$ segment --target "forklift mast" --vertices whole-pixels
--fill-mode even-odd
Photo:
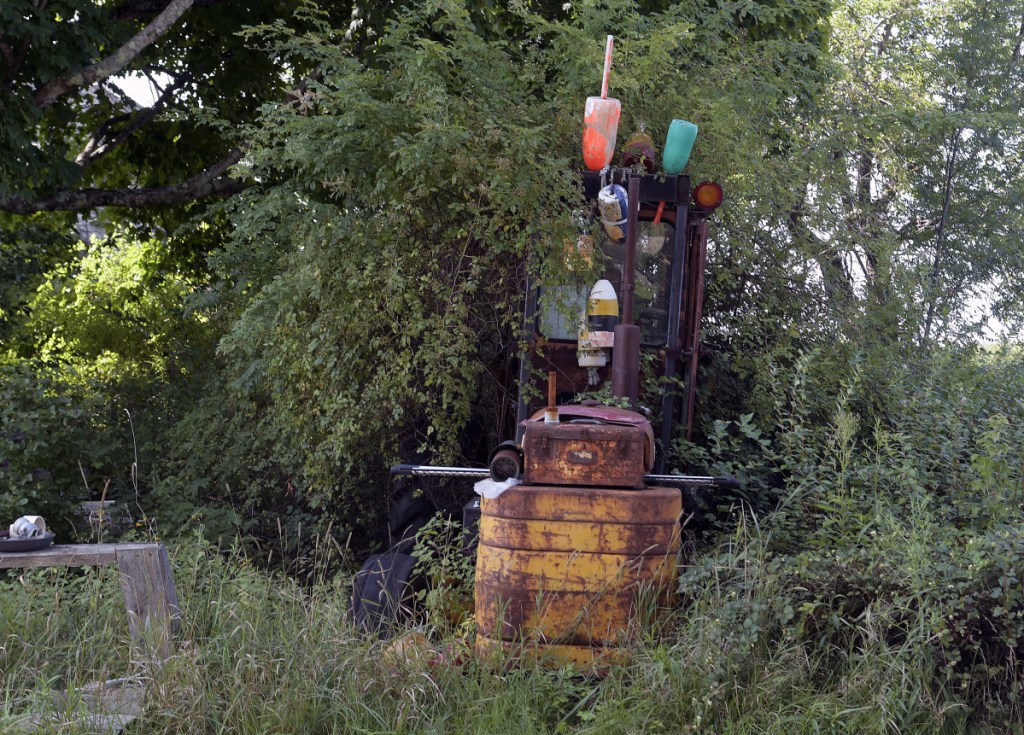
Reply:
[[[605,175],[589,171],[582,174],[585,199],[595,204],[601,187],[610,183],[627,187],[631,179],[638,179],[639,203],[636,223],[628,222],[627,227],[637,227],[638,241],[633,278],[635,282],[633,321],[641,327],[641,350],[653,354],[661,387],[660,425],[654,428],[663,450],[657,453],[656,474],[664,471],[665,449],[670,446],[676,425],[683,427],[686,438],[692,437],[708,231],[707,218],[721,202],[722,190],[716,183],[704,182],[691,189],[690,176],[641,174],[627,169],[613,169]],[[555,373],[558,404],[570,403],[581,394],[611,382],[612,366],[583,368],[578,361],[579,323],[564,314],[586,310],[591,289],[585,284],[545,290],[528,283],[524,314],[527,347],[520,364],[516,443],[521,444],[525,420],[544,407],[543,391],[531,390],[539,375]],[[596,225],[594,229],[594,255],[603,259],[603,275],[621,295],[626,279],[623,248]]]

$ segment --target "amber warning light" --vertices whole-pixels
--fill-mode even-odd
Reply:
[[[720,185],[711,181],[704,181],[696,186],[693,192],[693,201],[699,207],[706,210],[714,210],[722,203],[723,197],[723,191]]]

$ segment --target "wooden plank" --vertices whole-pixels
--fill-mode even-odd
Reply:
[[[116,563],[116,544],[85,544],[83,545],[55,545],[41,550],[24,552],[0,552],[0,569],[10,568],[67,567],[110,565]],[[131,546],[145,546],[153,544],[135,544]]]
[[[22,568],[96,566],[117,564],[129,622],[129,632],[139,655],[150,661],[163,661],[171,655],[173,635],[180,621],[180,607],[165,545],[157,543],[134,543],[130,544],[105,544],[59,545],[36,551],[15,553],[0,553],[0,568]]]
[[[68,567],[114,565],[117,561],[117,550],[127,551],[164,548],[162,544],[154,543],[127,543],[125,544],[100,544],[54,545],[42,550],[26,552],[0,552],[0,568]]]
[[[168,659],[172,652],[172,637],[180,619],[180,607],[165,546],[161,544],[117,545],[116,555],[125,602],[128,613],[129,632],[138,649],[138,653],[158,662]]]

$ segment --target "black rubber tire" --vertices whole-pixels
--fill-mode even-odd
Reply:
[[[415,519],[421,516],[431,517],[438,510],[429,499],[422,495],[416,496],[414,490],[410,488],[401,493],[393,504],[389,514],[389,531],[393,538],[398,538],[402,536],[400,532],[407,528]]]
[[[415,593],[426,586],[412,574],[416,559],[410,555],[392,550],[384,553],[373,555],[366,560],[354,579],[350,612],[354,624],[367,632],[383,638],[414,619],[414,604]]]
[[[408,525],[398,534],[392,536],[392,545],[389,550],[405,554],[411,554],[416,544],[418,532],[433,518],[433,515],[422,515],[412,519]]]

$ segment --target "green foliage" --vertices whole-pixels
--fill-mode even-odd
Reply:
[[[1018,227],[1022,179],[1006,173],[1020,152],[1022,129],[1018,112],[1023,79],[1013,46],[1019,42],[1019,14],[1014,2],[908,4],[896,2],[855,3],[834,16],[833,82],[820,99],[820,118],[807,128],[821,127],[808,142],[809,179],[797,213],[804,227],[790,230],[815,247],[827,290],[845,303],[846,316],[882,340],[953,340],[983,326],[974,321],[972,301],[983,295],[1000,294],[1006,285],[1002,271],[1020,252],[1004,235]]]
[[[1023,604],[1020,587],[1024,367],[1019,352],[964,347],[978,334],[974,298],[991,290],[1004,317],[1019,317],[1020,119],[1019,13],[1013,3],[847,2],[827,20],[819,2],[461,3],[438,0],[407,6],[364,7],[348,22],[306,3],[285,19],[275,3],[255,4],[250,28],[236,37],[240,19],[208,12],[145,57],[196,73],[146,135],[82,170],[70,161],[114,107],[71,95],[39,115],[27,95],[1,89],[0,162],[9,188],[40,196],[64,186],[163,182],[243,139],[248,147],[237,172],[254,186],[206,213],[145,214],[173,236],[156,240],[135,224],[81,253],[59,220],[2,221],[4,404],[0,409],[0,514],[26,506],[57,517],[87,492],[158,490],[142,500],[168,531],[191,526],[259,551],[259,562],[284,566],[310,583],[305,589],[195,542],[175,561],[192,624],[181,661],[165,671],[150,729],[219,730],[236,715],[239,729],[420,731],[869,732],[958,730],[1019,720]],[[623,136],[643,122],[657,142],[674,116],[694,120],[702,130],[688,173],[722,182],[728,198],[712,224],[697,441],[668,448],[680,468],[739,477],[742,493],[688,496],[689,524],[706,532],[680,582],[684,596],[675,634],[638,651],[639,663],[593,685],[560,673],[435,670],[408,659],[389,665],[346,626],[339,581],[323,582],[314,546],[368,548],[383,507],[387,465],[399,459],[478,464],[510,427],[524,283],[564,284],[566,244],[575,241],[581,101],[598,89],[604,34],[618,38],[610,92],[624,104]],[[21,87],[101,55],[131,34],[138,18],[100,28],[104,6],[88,7],[74,25],[14,4],[2,10],[4,38],[34,39]],[[423,599],[443,639],[466,599],[469,571],[448,522],[437,520],[423,533],[420,562],[435,583]],[[9,666],[47,670],[22,647]],[[278,102],[281,68],[296,89]],[[57,39],[59,52],[42,59],[38,44]],[[230,50],[202,41],[231,36]]]
[[[475,577],[475,557],[468,550],[462,524],[438,513],[417,534],[415,547],[412,553],[416,557],[415,574],[421,574],[427,581],[427,588],[418,594],[418,600],[427,616],[427,623],[446,631],[472,621],[473,599],[473,588]]]
[[[749,502],[731,517],[734,540],[717,555],[704,553],[681,578],[681,589],[693,600],[685,614],[692,617],[709,599],[716,608],[703,621],[702,637],[718,631],[722,641],[710,641],[706,650],[726,650],[713,665],[750,674],[764,661],[796,646],[809,664],[808,675],[840,687],[850,674],[879,676],[878,667],[915,673],[895,686],[913,689],[913,698],[934,708],[931,718],[952,707],[991,721],[1011,721],[1020,715],[1015,704],[1024,674],[1017,663],[1024,613],[1017,572],[1021,550],[1022,478],[1019,458],[1024,450],[1024,429],[1006,417],[1018,409],[1024,368],[1016,350],[953,350],[882,372],[857,367],[835,397],[829,422],[813,419],[821,409],[819,397],[832,379],[814,357],[800,361],[789,386],[779,392],[775,432],[764,439],[748,417],[717,424],[709,450],[696,455],[720,470],[747,471]],[[778,510],[762,518],[755,539],[750,537],[750,511],[778,501]],[[781,493],[764,492],[759,477],[785,482]],[[890,706],[903,706],[889,681],[883,688]]]
[[[80,685],[89,680],[81,677],[84,672],[107,671],[112,677],[127,673],[130,667],[130,656],[125,636],[128,622],[116,570],[109,567],[86,567],[81,569],[44,569],[18,570],[21,581],[8,571],[0,579],[0,627],[5,641],[0,646],[0,690],[8,697],[17,692],[22,695],[43,683]],[[9,710],[12,702],[7,700],[0,711]],[[44,691],[36,694],[41,701]]]
[[[8,226],[5,220],[0,219],[4,226],[0,227],[0,335],[6,348],[13,351],[17,350],[21,324],[29,311],[28,304],[46,274],[59,263],[72,257],[72,248],[77,241],[72,230],[54,229],[52,223],[41,217],[27,223]],[[30,346],[25,346],[25,351],[30,353]]]
[[[729,160],[723,180],[727,199],[711,232],[701,384],[699,445],[704,447],[715,434],[715,422],[753,413],[753,423],[773,436],[780,386],[788,385],[798,355],[814,355],[821,396],[835,396],[855,373],[874,391],[859,391],[855,412],[865,415],[868,429],[875,416],[894,413],[903,382],[900,365],[919,361],[919,351],[981,339],[994,310],[1015,330],[1020,248],[1012,241],[1021,209],[1021,167],[1008,163],[1021,153],[1021,65],[1014,60],[1020,20],[1014,3],[932,3],[867,2],[846,4],[832,15],[832,33],[813,75],[799,74],[808,103],[771,111],[778,124],[773,146],[759,149],[741,135],[738,149],[744,157],[763,156],[755,164]],[[832,410],[817,397],[806,409],[806,426],[831,421]]]
[[[112,55],[157,15],[151,5],[127,2],[113,6],[78,0],[55,0],[44,5],[28,0],[11,0],[0,7],[0,36],[5,52],[0,58],[0,201],[14,195],[42,199],[64,190],[153,186],[179,183],[224,156],[234,141],[227,126],[209,126],[209,117],[196,109],[215,110],[220,120],[233,124],[251,119],[260,103],[281,93],[277,65],[236,36],[244,25],[266,22],[289,4],[260,1],[226,14],[215,8],[196,6],[145,50],[129,58],[124,71],[81,88],[74,87],[49,106],[41,108],[34,97],[47,82],[76,73]],[[153,109],[142,108],[125,93],[121,76],[158,83],[164,94]]]
[[[597,680],[570,670],[546,671],[524,663],[514,668],[503,661],[438,662],[438,648],[411,634],[398,644],[359,637],[348,622],[344,584],[315,574],[308,586],[262,571],[236,551],[227,556],[194,537],[171,545],[172,569],[182,605],[182,622],[173,659],[146,674],[145,714],[138,726],[150,733],[323,732],[366,730],[390,733],[432,732],[547,733],[754,733],[1012,732],[1017,718],[1012,707],[984,709],[942,672],[946,659],[933,657],[936,648],[948,648],[923,622],[941,617],[924,607],[882,597],[857,617],[837,597],[815,606],[798,584],[829,585],[828,570],[854,580],[850,565],[825,569],[772,554],[770,530],[746,522],[683,574],[685,599],[668,636],[633,649],[632,662]],[[137,673],[129,659],[117,575],[108,570],[69,571],[39,570],[25,575],[26,584],[10,578],[0,580],[0,723],[14,723],[44,707],[46,690]],[[886,636],[899,615],[907,616],[898,636]],[[838,649],[842,639],[860,642]]]
[[[64,536],[69,532],[71,510],[78,500],[106,497],[137,500],[138,493],[148,488],[153,457],[161,450],[161,435],[175,419],[178,405],[189,396],[190,384],[203,370],[212,347],[205,320],[186,310],[185,299],[196,285],[163,264],[157,242],[118,237],[95,243],[70,262],[61,263],[35,278],[35,293],[19,297],[23,312],[1,366],[4,402],[0,410],[3,490],[0,494],[0,517],[32,511],[45,515]]]
[[[30,313],[23,327],[33,338],[35,355],[45,362],[76,362],[83,371],[100,380],[148,383],[187,377],[187,371],[197,364],[208,341],[201,320],[185,315],[185,300],[196,285],[164,266],[159,257],[162,244],[156,241],[136,241],[123,237],[111,237],[90,246],[79,260],[54,268],[27,307]]]
[[[734,421],[715,420],[705,447],[681,439],[675,455],[679,462],[712,476],[728,476],[736,478],[742,486],[739,490],[726,493],[716,490],[689,490],[687,496],[690,516],[688,522],[716,527],[723,518],[727,518],[742,505],[754,511],[759,515],[774,510],[783,494],[779,474],[773,463],[775,456],[771,441],[753,422],[753,414],[744,414]],[[698,509],[701,517],[697,519]]]
[[[77,501],[89,498],[90,490],[98,494],[113,479],[115,491],[129,487],[132,460],[130,431],[126,416],[111,406],[87,384],[66,382],[66,377],[45,369],[33,369],[28,366],[0,365],[0,495],[0,520],[5,526],[19,516],[31,513],[43,515],[51,526],[66,538],[70,528],[70,514]]]
[[[218,534],[239,530],[263,538],[279,517],[293,539],[301,522],[333,523],[336,533],[371,528],[382,504],[381,469],[400,458],[481,463],[500,436],[510,435],[521,304],[527,273],[547,284],[565,282],[564,243],[576,241],[571,211],[582,204],[575,177],[581,102],[599,83],[603,34],[612,26],[619,40],[612,91],[630,114],[623,127],[646,121],[657,136],[681,110],[701,123],[703,144],[694,157],[694,175],[720,177],[750,157],[737,155],[743,145],[767,151],[777,115],[795,103],[782,99],[762,126],[745,117],[755,99],[774,99],[781,89],[803,97],[797,66],[779,65],[796,50],[813,57],[817,48],[803,40],[747,42],[730,7],[676,5],[652,15],[624,2],[574,7],[568,19],[525,5],[510,8],[528,41],[513,41],[481,29],[475,9],[444,1],[412,7],[381,28],[369,67],[350,56],[339,31],[313,6],[300,7],[301,24],[314,25],[315,33],[302,33],[283,20],[250,30],[249,38],[297,66],[315,64],[320,70],[300,104],[266,106],[260,126],[252,128],[244,174],[262,182],[223,208],[234,228],[231,243],[210,260],[222,280],[214,307],[225,334],[217,348],[222,372],[174,435],[161,493],[182,520],[190,507],[217,521]],[[719,70],[702,84],[678,83],[708,66]]]

